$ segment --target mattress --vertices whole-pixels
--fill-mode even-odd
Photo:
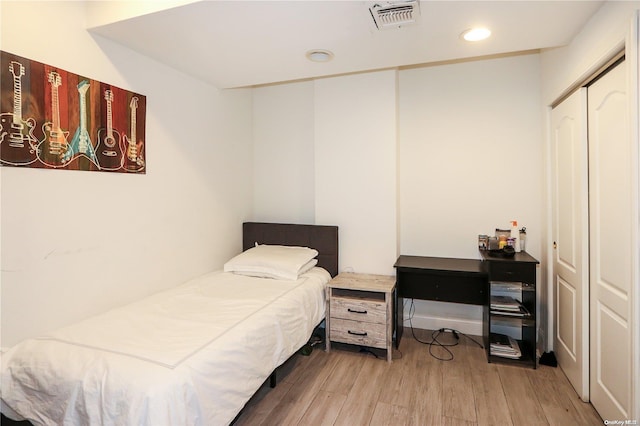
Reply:
[[[228,425],[272,372],[307,342],[314,328],[324,317],[324,287],[331,277],[326,270],[315,267],[295,281],[249,277],[219,271],[210,273],[182,285],[34,339],[26,340],[3,354],[0,375],[2,405],[7,415],[29,419],[33,424],[174,425]]]

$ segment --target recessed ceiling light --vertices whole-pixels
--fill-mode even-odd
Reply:
[[[479,41],[483,40],[487,38],[491,35],[491,31],[486,28],[475,28],[464,31],[461,35],[462,38],[467,41]]]
[[[307,52],[306,57],[310,60],[314,62],[327,62],[333,59],[334,55],[331,51],[320,49],[315,49]]]

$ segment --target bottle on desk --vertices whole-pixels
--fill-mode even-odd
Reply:
[[[511,221],[511,232],[510,237],[514,239],[514,246],[515,252],[519,252],[521,251],[520,242],[520,233],[517,226],[517,221],[513,220],[515,221]]]

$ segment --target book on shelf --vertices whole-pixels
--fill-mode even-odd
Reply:
[[[517,341],[511,337],[503,334],[495,333],[491,333],[490,338],[490,354],[496,356],[514,359],[519,359],[522,355],[519,345]]]
[[[495,281],[491,281],[491,287],[495,289],[510,291],[520,291],[524,288],[529,288],[530,286],[528,284],[520,282],[511,282]]]
[[[530,314],[526,308],[521,302],[511,296],[507,296],[491,295],[490,308],[492,313],[505,314],[521,317],[529,316]]]

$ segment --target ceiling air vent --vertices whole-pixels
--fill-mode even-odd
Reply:
[[[419,2],[415,0],[406,0],[408,1],[384,2],[376,3],[371,6],[369,10],[376,26],[379,30],[397,28],[410,24],[415,23],[417,18],[420,14],[419,7]]]

